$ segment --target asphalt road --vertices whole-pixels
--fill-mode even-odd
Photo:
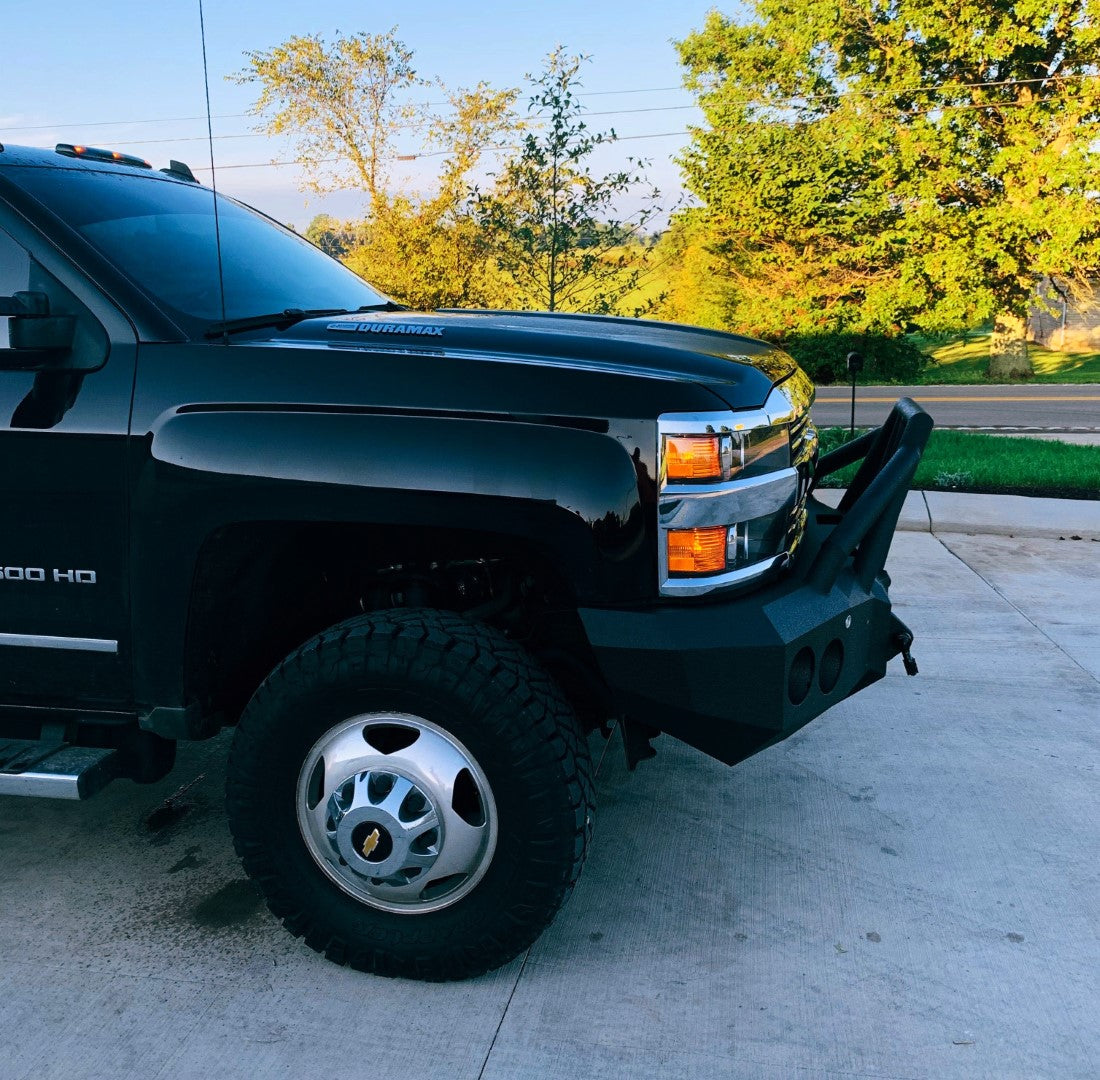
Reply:
[[[1100,848],[1100,726],[1100,587],[1093,541],[909,533],[898,534],[889,560],[900,614],[914,630],[921,676],[907,679],[895,661],[886,679],[837,706],[793,737],[731,770],[663,737],[657,758],[629,774],[613,741],[598,774],[598,822],[591,855],[572,901],[527,955],[490,976],[459,984],[427,985],[367,976],[333,966],[291,938],[266,911],[231,850],[222,807],[226,737],[184,748],[174,776],[150,789],[119,781],[85,805],[0,797],[0,1080],[289,1080],[317,1076],[466,1080],[669,1080],[688,1076],[733,1080],[1094,1080],[1100,1073]],[[164,812],[165,798],[191,784]]]
[[[856,388],[856,426],[880,425],[898,397],[907,396],[914,398],[930,413],[940,428],[1034,432],[1044,431],[1100,433],[1100,385],[1047,385],[940,386],[862,386]],[[848,426],[850,419],[851,387],[819,387],[812,415],[817,426]]]

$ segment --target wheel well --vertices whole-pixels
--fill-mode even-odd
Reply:
[[[188,621],[185,667],[185,693],[188,703],[198,703],[205,718],[233,724],[256,688],[279,662],[312,635],[362,611],[401,607],[429,607],[462,612],[505,630],[553,673],[583,720],[591,726],[610,715],[610,703],[576,611],[576,601],[568,582],[545,555],[507,536],[462,530],[327,524],[245,523],[219,529],[203,546],[194,578]]]

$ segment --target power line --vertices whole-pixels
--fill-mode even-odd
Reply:
[[[857,88],[839,89],[813,94],[801,94],[779,99],[748,99],[738,104],[762,107],[788,107],[804,102],[851,97],[873,98],[886,96],[899,97],[945,90],[959,90],[1022,86],[1049,83],[1062,83],[1071,81],[1100,79],[1100,72],[1074,73],[1066,75],[1050,75],[1026,79],[1012,79],[977,82],[957,82],[947,80],[932,84],[921,84],[913,87],[899,88],[861,89]],[[999,102],[976,107],[988,107],[1007,103]],[[953,107],[946,105],[938,107]]]
[[[691,134],[691,129],[681,129],[673,131],[621,136],[616,136],[615,141],[626,141],[644,139],[671,137],[674,136],[681,136]]]
[[[147,118],[143,119],[84,122],[49,122],[33,125],[11,126],[0,128],[3,133],[25,131],[41,131],[59,128],[76,128],[83,129],[107,127],[137,126],[178,122],[206,121],[207,115]],[[648,87],[595,91],[579,94],[580,98],[663,92],[684,91],[683,85],[669,87]],[[251,112],[228,114],[213,114],[213,119],[238,119],[252,117],[258,115]],[[417,103],[423,108],[448,106],[450,101],[430,101]],[[602,113],[593,113],[589,115],[605,115]],[[620,110],[625,111],[646,111],[644,110]],[[691,106],[672,106],[675,108]]]
[[[626,115],[634,114],[691,110],[699,108],[695,104],[586,112],[582,115],[588,117]],[[125,139],[127,146],[146,146],[187,142],[208,141],[208,135],[182,136],[148,139]],[[266,132],[246,132],[242,133],[214,135],[215,141],[267,138],[272,137]],[[394,124],[395,129],[414,130],[424,127],[424,123]]]
[[[128,139],[124,141],[127,146],[142,146],[194,142],[207,142],[209,137],[217,141],[263,138],[270,138],[269,134],[262,132],[248,133],[217,135],[181,136],[164,138],[132,140]]]
[[[917,110],[909,115],[927,115],[934,112],[1000,109],[1014,107],[1023,108],[1043,104],[1043,98],[1030,102],[1001,102],[934,105],[924,109]],[[606,143],[689,136],[699,129],[685,128],[669,131],[617,136],[613,139],[608,139]],[[220,170],[251,168],[284,167],[299,165],[299,160],[283,160],[257,163],[226,165],[218,166]],[[450,150],[420,152],[398,156],[398,160],[407,161],[430,157],[445,156]],[[713,125],[704,129],[704,133],[730,134],[736,132],[737,128]],[[485,152],[497,153],[509,150],[519,150],[518,146],[487,146],[478,148]],[[343,158],[321,159],[311,164],[340,164]],[[755,104],[774,106],[775,103],[760,102]],[[1091,77],[1100,78],[1100,74]],[[194,171],[210,171],[198,169]]]
[[[7,127],[0,129],[3,133],[23,131],[43,131],[58,128],[79,128],[83,129],[101,127],[135,126],[164,123],[198,121],[206,122],[207,116],[204,114],[200,116],[191,116],[164,118],[157,118],[138,120],[104,121],[85,123],[67,123],[57,122],[34,125]],[[213,114],[213,119],[230,119],[248,117],[250,113],[239,113],[235,114]]]
[[[787,103],[854,96],[868,97],[895,96],[932,92],[946,89],[957,90],[1020,86],[1100,79],[1100,72],[1091,72],[969,82],[959,82],[947,80],[898,89],[868,89],[850,88],[816,94],[796,95],[783,100]],[[0,128],[0,132],[43,131],[58,128],[90,128],[136,126],[177,122],[207,121],[204,114],[199,116],[82,122],[50,122],[34,125],[22,125]],[[649,93],[684,91],[684,86],[665,86],[616,89],[589,92],[577,95],[582,98]],[[658,111],[674,111],[695,108],[695,104],[586,112],[590,116],[612,115]],[[213,119],[239,119],[257,116],[251,112],[228,114],[214,114]],[[775,105],[783,103],[772,100],[759,100],[744,103],[761,106]],[[421,102],[419,107],[437,107],[449,105],[448,101]]]
[[[684,90],[683,85],[668,87],[651,87],[647,88],[595,91],[579,94],[580,97],[591,97],[643,93],[662,92],[679,91]]]
[[[302,162],[298,160],[276,160],[264,162],[231,164],[227,165],[219,164],[217,167],[219,172],[238,169],[271,168],[300,166]],[[445,156],[452,151],[446,150],[405,154],[394,155],[396,160],[406,162],[423,158]],[[309,162],[313,165],[320,165],[343,164],[347,162],[345,158],[327,158]],[[482,152],[493,153],[521,149],[513,145],[503,147],[483,147],[479,148]],[[210,168],[198,167],[192,167],[193,172],[208,172]]]
[[[1030,85],[1051,82],[1064,82],[1076,80],[1100,79],[1100,71],[1090,73],[1071,73],[1067,75],[1058,75],[1054,74],[1026,79],[1011,79],[964,83],[958,83],[949,81],[917,87],[911,90],[851,91],[853,93],[861,93],[865,96],[879,96],[892,93],[901,96],[911,93],[949,88],[968,89]]]
[[[888,96],[898,97],[944,90],[962,90],[1020,86],[1100,79],[1100,72],[1040,76],[1029,78],[966,82],[944,81],[897,89],[888,88],[874,89],[849,88],[815,94],[794,95],[784,99],[746,100],[743,104],[761,107],[790,107],[802,102],[857,96],[869,98]],[[206,121],[207,116],[200,116],[102,121],[77,123],[67,122],[53,122],[0,128],[0,132],[43,131],[59,128],[88,128],[137,126],[178,122]],[[587,111],[585,116],[605,116],[690,110],[700,106],[695,103],[689,104],[653,106],[613,110]],[[683,87],[649,87],[595,91],[577,95],[582,98],[647,93],[682,91]],[[177,139],[126,140],[133,145],[153,144],[157,142],[189,141],[190,136]],[[251,112],[213,115],[215,119],[239,119],[257,116]],[[220,136],[214,138],[241,138],[262,136],[263,133]],[[436,107],[451,104],[445,101],[420,103],[420,107]]]
[[[218,170],[289,167],[302,165],[299,160],[277,160],[264,162],[218,165]],[[690,128],[673,131],[624,136],[618,136],[613,140],[607,140],[608,145],[613,142],[690,135]],[[423,158],[446,156],[451,150],[439,150],[395,155],[397,161],[411,161]],[[487,146],[478,148],[483,152],[496,153],[521,150],[520,146]],[[327,158],[311,162],[312,165],[345,164],[344,158]],[[192,167],[193,171],[210,171],[206,167]]]
[[[659,106],[601,111],[586,111],[581,115],[585,117],[619,115],[690,110],[699,108],[698,104]]]
[[[886,89],[872,90],[849,89],[826,94],[808,95],[780,100],[747,100],[739,104],[773,108],[794,107],[807,101],[849,97],[903,96],[946,89],[959,90],[1100,79],[1100,72],[1020,79],[959,83],[946,81],[899,90]],[[1030,102],[999,101],[986,103],[939,104],[915,111],[918,116],[940,111],[996,109],[1037,105],[1048,99],[1036,99]],[[69,126],[78,127],[115,126],[207,120],[206,115],[131,121],[114,121],[83,125],[50,124],[39,127],[17,127],[0,129],[5,132],[33,130]],[[610,116],[691,110],[700,107],[694,103],[687,105],[654,106],[585,112],[584,116]],[[611,141],[633,141],[688,136],[694,129],[677,130],[617,136]],[[137,146],[207,141],[209,135],[135,140],[126,140],[127,144]],[[299,166],[299,160],[277,160],[273,161],[222,165],[220,169],[244,169]],[[678,87],[652,87],[616,90],[596,91],[584,96],[602,96],[671,91]],[[216,140],[227,141],[270,137],[264,131],[212,136]],[[423,158],[445,156],[451,151],[439,150],[399,155],[398,160],[408,161]],[[519,149],[514,146],[488,146],[480,148],[488,153]],[[255,115],[251,113],[216,114],[219,119],[243,118]],[[736,129],[713,125],[705,130],[714,133],[725,133]],[[314,164],[338,164],[342,159],[322,159]],[[415,130],[420,124],[398,126]],[[200,167],[197,171],[211,171]]]

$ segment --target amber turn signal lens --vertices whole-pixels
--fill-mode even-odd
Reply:
[[[681,530],[670,530],[667,534],[668,568],[669,572],[690,573],[717,573],[726,570],[727,530],[725,526]]]
[[[684,479],[693,480],[721,478],[721,468],[718,436],[668,436],[665,443],[667,475],[668,479]]]

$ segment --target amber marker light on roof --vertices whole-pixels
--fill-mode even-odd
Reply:
[[[146,160],[134,155],[124,154],[120,152],[74,144],[56,144],[55,153],[70,157],[76,157],[88,160],[110,162],[148,169],[152,168],[151,164]]]
[[[681,530],[668,530],[667,537],[668,571],[675,573],[720,573],[726,569],[727,547],[727,526],[718,526]]]
[[[696,480],[713,479],[720,479],[722,474],[720,455],[720,436],[667,436],[665,444],[667,475],[668,479]]]

